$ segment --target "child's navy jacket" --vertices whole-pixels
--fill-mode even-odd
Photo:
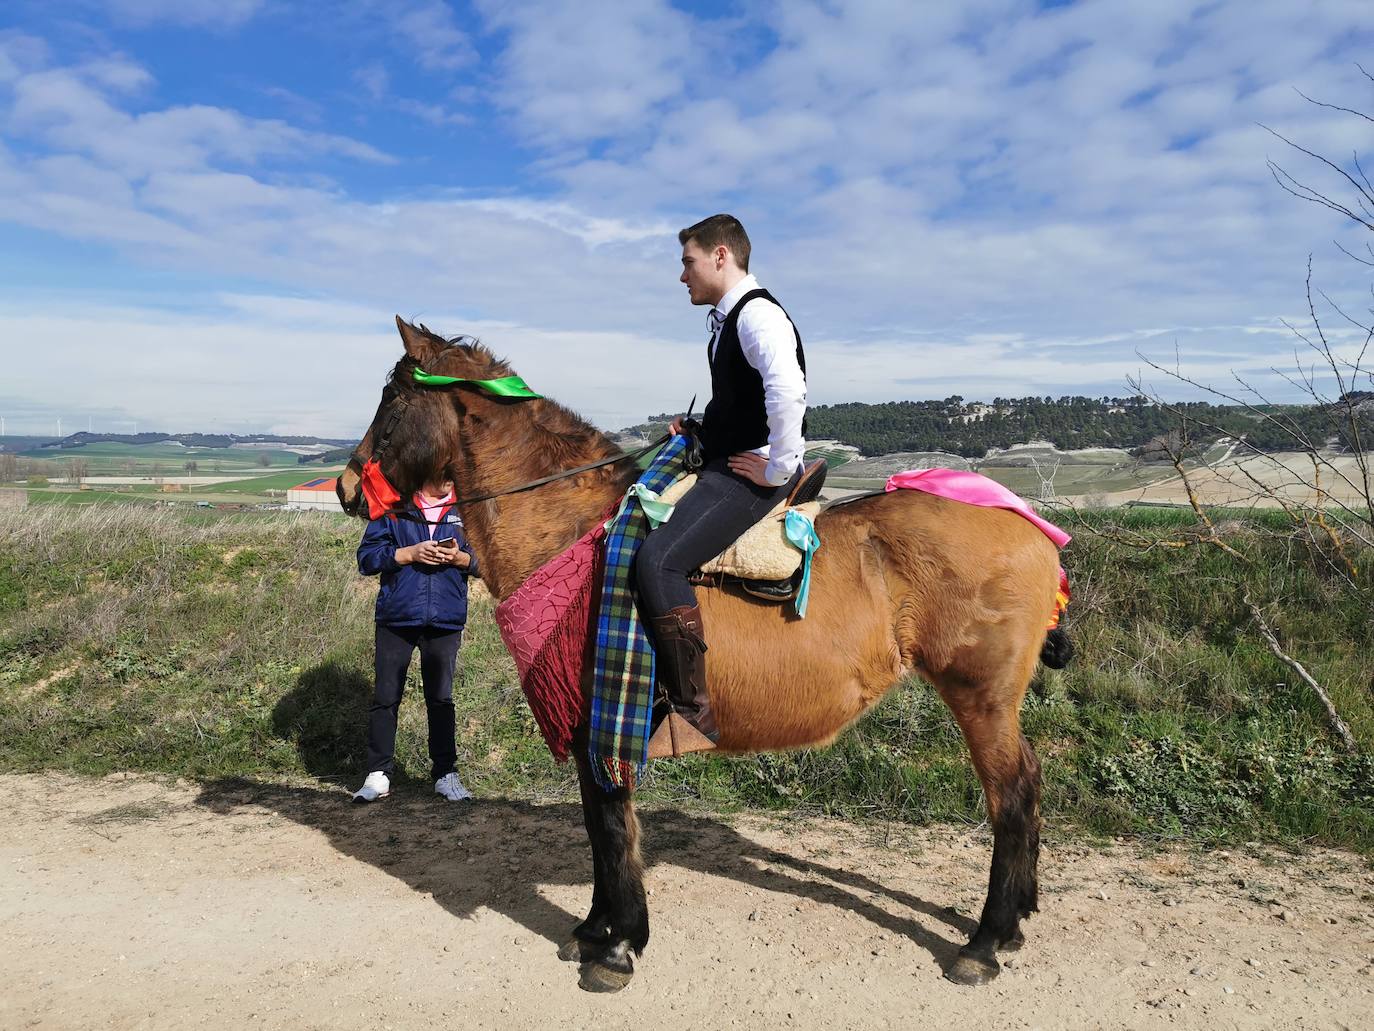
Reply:
[[[380,575],[380,589],[376,605],[375,620],[378,624],[402,627],[433,627],[443,629],[461,629],[465,626],[467,610],[467,577],[479,574],[477,561],[462,531],[462,524],[456,512],[450,508],[435,527],[434,540],[456,539],[460,548],[470,556],[471,564],[465,571],[453,566],[432,567],[417,564],[399,565],[394,558],[397,549],[417,544],[429,538],[429,525],[414,518],[385,516],[369,522],[357,552],[358,569],[364,575]],[[419,513],[412,503],[408,512],[418,517]]]

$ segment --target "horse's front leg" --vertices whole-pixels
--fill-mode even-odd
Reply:
[[[639,827],[629,791],[622,789],[607,793],[595,781],[584,749],[579,749],[577,761],[585,821],[592,848],[595,880],[591,910],[585,920],[574,929],[572,938],[560,951],[560,957],[582,963],[580,986],[590,991],[613,992],[626,986],[634,974],[633,958],[643,952],[649,937],[647,908],[638,843]]]
[[[591,777],[585,742],[575,742],[574,749],[578,772],[584,822],[592,852],[594,879],[593,895],[590,910],[585,919],[573,928],[570,938],[560,949],[558,954],[560,959],[579,963],[604,951],[609,944],[611,931],[610,906],[605,869],[604,844],[606,836],[602,830],[603,814],[599,796],[602,792]]]

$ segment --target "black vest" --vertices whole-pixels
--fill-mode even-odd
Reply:
[[[778,304],[769,292],[760,288],[746,293],[732,309],[723,322],[711,363],[712,397],[703,414],[701,438],[705,461],[763,447],[768,444],[769,434],[762,376],[744,356],[738,333],[738,319],[746,304],[757,298]],[[793,323],[797,360],[805,379],[806,367],[800,334]],[[802,433],[807,431],[804,419]]]

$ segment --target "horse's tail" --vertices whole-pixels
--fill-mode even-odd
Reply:
[[[1061,625],[1050,630],[1040,652],[1040,660],[1046,666],[1053,669],[1064,669],[1075,655],[1075,649],[1068,635]]]

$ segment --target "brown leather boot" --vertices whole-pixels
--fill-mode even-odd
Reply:
[[[705,687],[705,658],[706,646],[699,607],[694,605],[673,608],[663,616],[650,618],[646,623],[655,643],[658,677],[667,689],[671,712],[660,722],[649,743],[649,758],[653,759],[715,749],[719,734]]]

